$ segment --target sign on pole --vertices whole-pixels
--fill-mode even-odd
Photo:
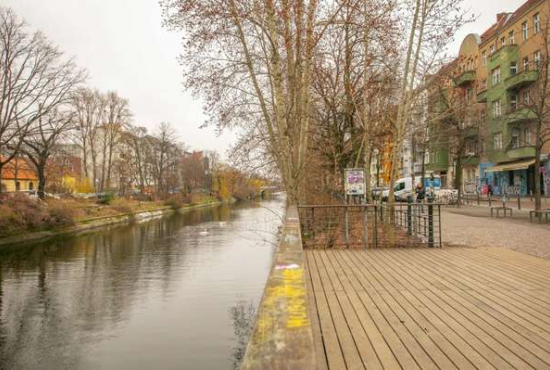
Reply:
[[[358,168],[351,168],[345,170],[345,187],[346,195],[354,196],[362,196],[366,195],[366,187],[364,169]]]

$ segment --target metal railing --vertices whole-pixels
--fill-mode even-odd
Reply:
[[[305,248],[377,248],[404,247],[442,247],[441,230],[441,204],[428,202],[429,203],[399,203],[392,206],[387,204],[347,205],[304,205],[298,207],[301,227],[303,244]]]

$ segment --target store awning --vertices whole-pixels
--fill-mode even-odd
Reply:
[[[527,160],[522,160],[513,162],[505,163],[491,167],[485,169],[485,172],[502,172],[509,171],[524,170],[530,168],[528,167],[532,165],[535,163],[535,159],[529,159]]]

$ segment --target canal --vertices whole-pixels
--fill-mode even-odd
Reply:
[[[137,224],[102,230],[86,235],[34,245],[0,250],[0,370],[50,369],[148,369],[213,369],[220,370],[237,368],[244,351],[255,310],[261,298],[275,249],[284,203],[283,198],[257,203],[249,203],[203,209]]]

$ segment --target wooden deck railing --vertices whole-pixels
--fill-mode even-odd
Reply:
[[[279,245],[279,249],[275,256],[274,261],[265,289],[263,298],[259,308],[254,329],[250,338],[241,367],[242,370],[265,369],[291,369],[302,370],[317,369],[316,354],[308,304],[305,259],[302,244],[298,211],[296,207],[288,207]]]

